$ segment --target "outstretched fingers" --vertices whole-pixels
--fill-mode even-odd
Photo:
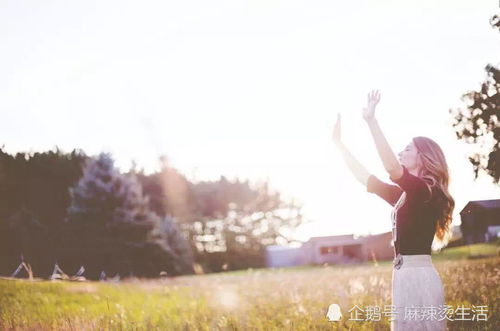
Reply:
[[[380,98],[380,94],[379,90],[372,90],[368,95],[368,102],[371,103],[375,103],[375,104],[379,102]]]

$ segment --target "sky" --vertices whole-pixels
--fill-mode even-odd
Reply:
[[[500,35],[489,24],[489,18],[500,11],[498,1],[412,1],[279,1],[275,0],[231,1],[0,1],[0,109],[2,113],[0,145],[8,152],[49,150],[57,146],[65,152],[79,147],[92,156],[102,151],[112,153],[120,169],[127,171],[134,161],[148,172],[158,169],[158,155],[166,155],[172,165],[193,181],[216,179],[223,175],[230,179],[266,180],[287,199],[295,198],[302,203],[304,216],[312,222],[298,228],[297,238],[304,240],[311,236],[351,234],[359,235],[391,231],[390,206],[357,182],[346,167],[331,140],[331,133],[337,113],[341,113],[343,141],[372,174],[389,182],[361,113],[369,90],[380,89],[381,100],[377,108],[377,118],[395,153],[403,149],[414,136],[428,136],[440,144],[444,151],[450,168],[450,191],[456,201],[453,225],[460,224],[459,212],[468,201],[500,198],[500,188],[484,175],[475,181],[467,156],[475,147],[456,140],[449,108],[465,107],[460,95],[471,90],[477,90],[486,77],[484,67],[489,63],[499,65]]]

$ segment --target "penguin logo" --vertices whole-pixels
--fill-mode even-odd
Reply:
[[[340,321],[342,317],[342,312],[341,314],[340,306],[337,304],[331,304],[328,309],[328,311],[326,317],[327,317],[329,321]]]

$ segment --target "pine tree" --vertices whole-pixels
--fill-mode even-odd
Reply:
[[[174,259],[174,266],[176,273],[181,274],[190,273],[188,274],[194,273],[193,264],[194,260],[192,251],[188,240],[179,229],[175,221],[172,217],[166,216],[161,221],[159,229],[165,245]]]
[[[125,274],[132,272],[137,275],[158,275],[159,271],[165,268],[171,258],[168,251],[163,245],[159,229],[159,217],[148,209],[148,198],[143,195],[141,186],[133,173],[123,175],[115,168],[112,156],[106,153],[101,153],[94,159],[90,159],[85,166],[83,176],[76,186],[70,190],[72,202],[68,212],[68,218],[73,231],[73,236],[78,238],[75,249],[78,257],[76,263],[86,265],[97,276],[103,270]]]

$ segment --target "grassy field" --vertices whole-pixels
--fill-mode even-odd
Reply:
[[[390,305],[392,267],[385,261],[376,265],[372,263],[359,265],[259,269],[157,280],[130,280],[118,283],[98,282],[75,283],[42,281],[0,280],[0,329],[8,330],[198,330],[389,330],[390,324],[388,317],[381,316],[380,321],[352,321],[348,312],[355,304],[361,307]],[[457,248],[452,251],[443,250],[438,258],[433,257],[435,265],[445,284],[445,303],[455,308],[459,306],[486,305],[488,309],[488,321],[448,321],[449,330],[500,330],[500,257],[467,259],[467,250]],[[326,317],[328,306],[333,303],[340,304],[344,318],[339,322],[330,322]],[[451,259],[445,259],[446,254],[450,254]]]
[[[469,259],[473,259],[477,257],[495,256],[499,256],[500,244],[500,239],[493,243],[483,243],[471,245],[449,248],[445,249],[440,252],[433,255],[434,261],[441,260],[450,260]]]

